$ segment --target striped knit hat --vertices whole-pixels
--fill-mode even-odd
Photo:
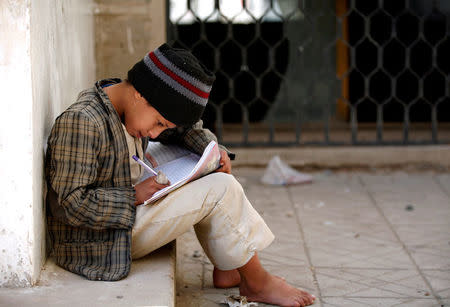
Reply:
[[[165,43],[154,51],[147,54],[144,59],[135,64],[132,69],[128,72],[128,79],[138,92],[166,119],[172,122],[178,126],[191,126],[200,119],[206,106],[208,99],[215,77],[213,73],[208,70],[187,50],[173,48]]]

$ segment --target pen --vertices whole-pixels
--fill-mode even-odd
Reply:
[[[144,162],[136,156],[134,155],[131,157],[136,161],[142,166],[155,175],[157,175],[157,172],[154,170]]]

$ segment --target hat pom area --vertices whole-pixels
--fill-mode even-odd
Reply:
[[[207,104],[215,77],[192,53],[186,50],[182,49],[173,48],[165,43],[153,51],[148,53],[143,59],[134,65],[132,69],[128,72],[128,79],[138,92],[166,119],[172,122],[178,126],[191,126],[197,122],[201,117]]]

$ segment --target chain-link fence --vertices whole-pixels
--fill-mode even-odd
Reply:
[[[450,34],[450,0],[299,0],[173,0],[168,2],[168,42],[189,49],[217,76],[204,117],[205,125],[213,130],[224,144],[245,146],[314,144],[327,145],[437,144],[450,142]]]

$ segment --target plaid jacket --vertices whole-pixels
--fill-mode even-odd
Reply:
[[[93,88],[81,92],[76,102],[65,111],[56,119],[48,140],[45,168],[48,190],[46,203],[49,235],[53,254],[58,265],[70,271],[84,276],[92,280],[118,280],[128,276],[131,264],[131,232],[135,219],[135,193],[131,183],[128,148],[120,119],[106,94],[102,89],[102,85],[109,83],[119,83],[120,79],[105,79],[97,82]],[[176,128],[167,130],[156,139],[164,143],[175,142],[199,154],[215,136],[199,122],[194,127],[185,129]],[[145,137],[142,143],[145,150],[149,140]]]

